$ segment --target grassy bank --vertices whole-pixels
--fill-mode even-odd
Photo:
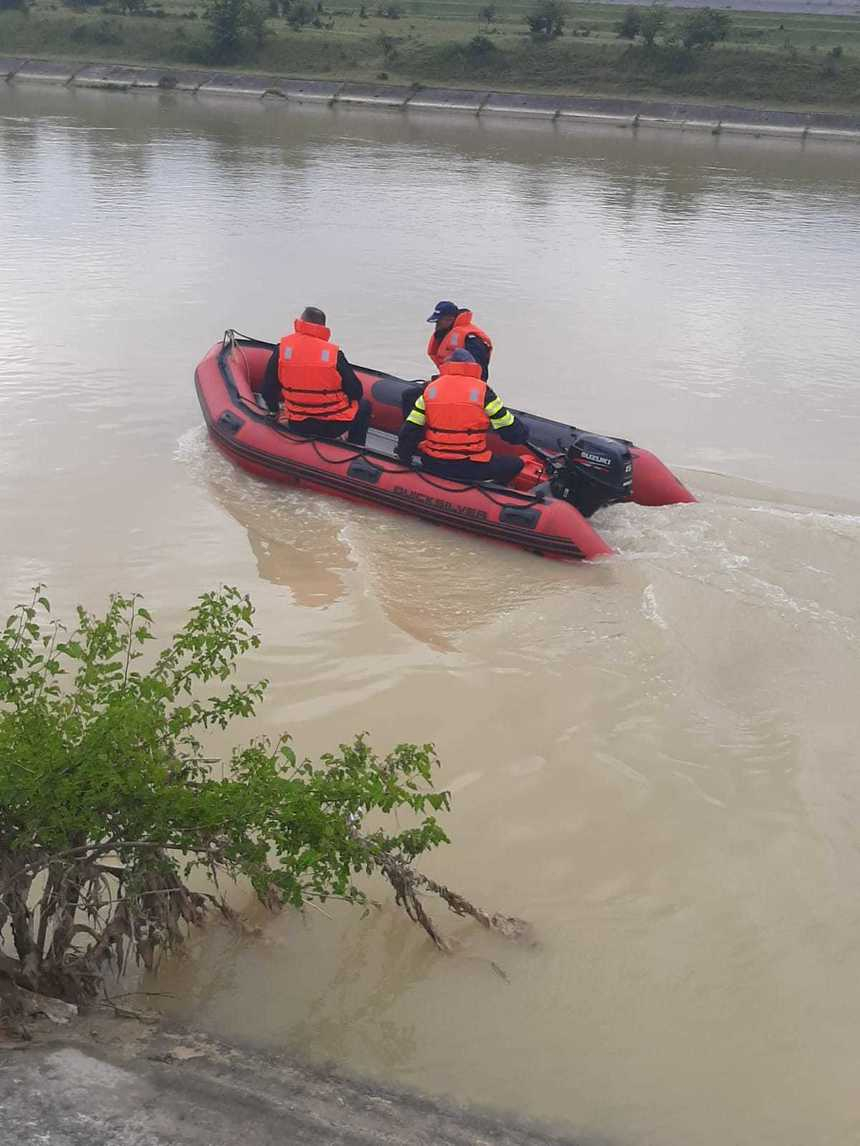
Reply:
[[[435,83],[542,91],[729,101],[780,107],[860,109],[860,18],[733,13],[727,39],[710,48],[686,50],[677,38],[684,13],[674,10],[654,46],[618,38],[617,29],[624,10],[606,5],[569,5],[563,37],[537,42],[528,33],[523,16],[529,5],[511,0],[498,4],[493,20],[478,21],[479,0],[473,6],[454,0],[439,5],[420,0],[387,9],[398,17],[378,15],[374,6],[342,0],[312,14],[322,26],[295,29],[281,16],[267,18],[262,44],[248,37],[229,63],[247,69],[289,74],[427,84]],[[189,0],[174,0],[134,15],[122,14],[110,2],[81,11],[41,0],[25,12],[0,12],[0,54],[54,55],[75,58],[195,65],[216,63],[204,7]],[[264,10],[279,8],[278,0]]]

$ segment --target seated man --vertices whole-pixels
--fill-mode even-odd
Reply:
[[[397,453],[404,462],[411,462],[417,447],[421,454],[423,470],[456,480],[472,481],[491,480],[504,484],[514,479],[523,467],[523,461],[517,456],[494,456],[488,447],[487,432],[491,427],[510,443],[525,444],[528,434],[526,427],[516,419],[481,378],[481,366],[467,350],[457,350],[441,366],[441,374],[429,383],[405,421],[398,438]]]
[[[260,393],[270,411],[277,414],[282,401],[283,405],[279,418],[292,432],[306,436],[337,438],[346,433],[350,444],[365,445],[373,407],[363,396],[362,385],[342,351],[331,342],[325,314],[316,307],[307,307],[294,323],[295,332],[282,338],[277,349],[270,358]]]
[[[444,300],[437,303],[433,312],[427,321],[435,325],[426,352],[438,370],[456,349],[467,350],[481,367],[481,378],[486,382],[488,378],[489,366],[493,348],[489,335],[474,323],[472,311],[458,306],[450,301]],[[419,382],[404,389],[402,396],[403,417],[406,418],[423,390],[426,383]]]

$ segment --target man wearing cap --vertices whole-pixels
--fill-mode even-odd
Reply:
[[[429,382],[417,399],[399,434],[397,452],[402,461],[410,463],[416,450],[420,451],[423,471],[456,480],[474,481],[491,480],[504,484],[514,479],[523,467],[523,460],[517,456],[494,455],[488,446],[487,433],[491,428],[512,444],[525,444],[528,434],[526,427],[518,421],[481,377],[481,366],[467,350],[457,349],[440,367],[440,374]]]
[[[451,301],[443,300],[437,303],[433,312],[427,321],[436,325],[428,343],[427,352],[438,371],[456,349],[467,350],[481,367],[481,379],[486,382],[489,374],[489,367],[493,346],[489,335],[474,323],[471,310],[461,308]],[[407,417],[422,389],[423,385],[414,385],[404,391],[402,397],[403,417]]]
[[[427,321],[436,324],[426,351],[438,370],[456,349],[467,350],[481,367],[481,379],[486,382],[489,374],[489,365],[493,347],[490,337],[474,323],[471,310],[461,308],[449,301],[439,301]]]
[[[294,323],[294,332],[283,338],[269,360],[260,393],[266,405],[274,414],[283,406],[278,419],[293,432],[305,436],[336,438],[346,434],[350,444],[365,445],[372,412],[371,403],[363,397],[363,386],[343,353],[331,340],[324,312],[315,307],[307,307]]]

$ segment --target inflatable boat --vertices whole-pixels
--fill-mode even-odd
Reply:
[[[395,456],[396,436],[402,422],[402,393],[412,383],[372,369],[355,367],[374,412],[365,448],[339,440],[307,438],[292,433],[264,408],[258,394],[274,344],[228,331],[199,364],[195,374],[196,390],[209,433],[217,446],[237,465],[255,475],[376,505],[522,547],[537,554],[566,559],[593,559],[613,552],[588,519],[598,508],[625,500],[655,506],[695,501],[687,489],[654,455],[623,439],[601,436],[521,411],[513,411],[529,428],[529,446],[512,446],[490,433],[493,452],[525,454],[531,488],[517,489],[488,482],[465,483],[422,472],[420,459],[407,466]]]

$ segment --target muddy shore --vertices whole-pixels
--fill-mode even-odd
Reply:
[[[35,1022],[30,1042],[0,1041],[0,1145],[39,1143],[43,1146],[206,1146],[282,1146],[286,1144],[370,1146],[564,1146],[588,1146],[587,1139],[563,1137],[526,1124],[505,1121],[410,1094],[365,1084],[335,1073],[216,1042],[206,1036],[163,1024],[154,1016],[140,1020],[100,1009],[55,1027],[45,1019]]]

